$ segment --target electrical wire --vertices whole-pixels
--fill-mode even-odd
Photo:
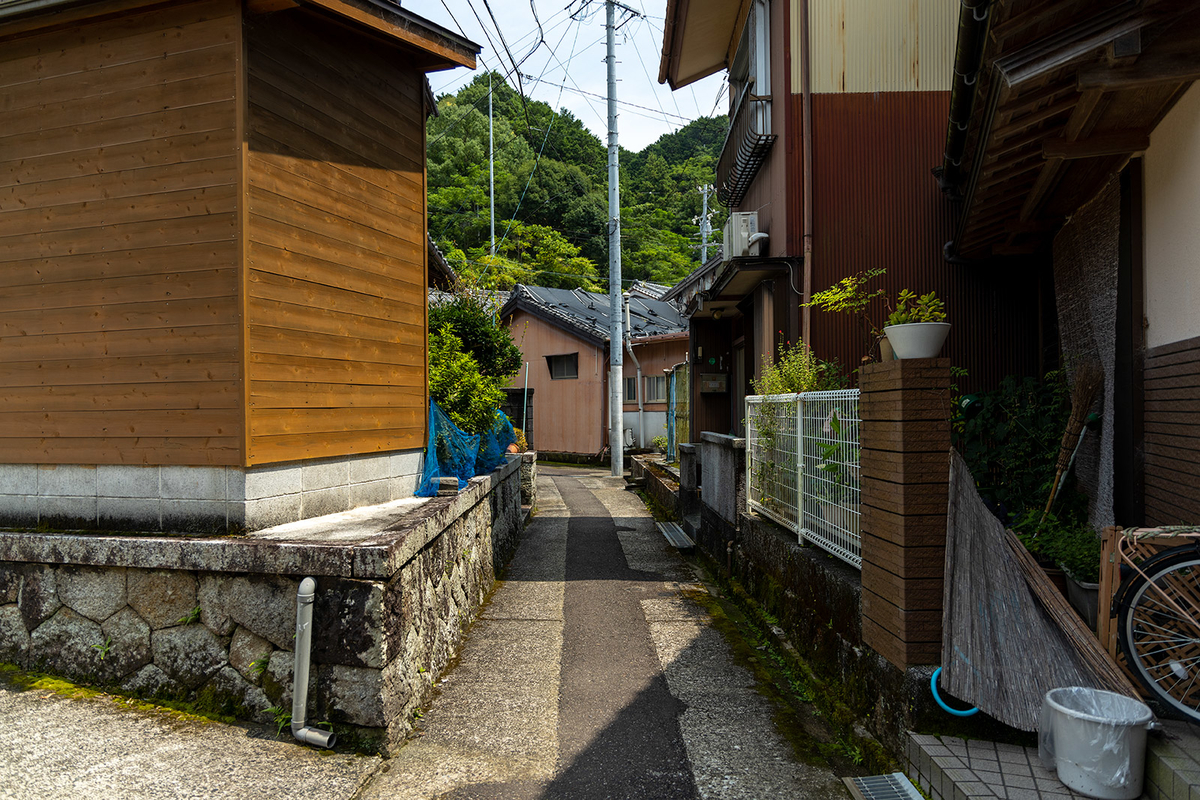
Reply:
[[[656,115],[653,119],[657,119],[657,115],[661,115],[668,124],[676,124],[665,120],[665,117],[674,117],[687,123],[694,121],[682,115],[672,114],[662,109],[655,109],[626,101],[616,100],[617,104],[646,111]],[[604,95],[555,83],[544,79],[526,75],[526,79],[552,86],[581,95],[602,99],[607,99]]]
[[[524,189],[503,236],[500,243],[502,245],[506,240],[520,210],[522,204],[534,177],[549,138],[554,122],[558,116],[557,112],[554,112],[552,107],[552,115],[546,129],[542,144]],[[568,64],[574,56],[578,43],[579,32],[582,26],[577,22],[571,55],[568,59]],[[487,271],[486,269],[476,280],[476,286]],[[561,90],[557,102],[561,102]],[[561,47],[562,40],[558,43]],[[526,108],[527,120],[528,118],[528,113]],[[563,38],[565,41],[565,31]],[[564,66],[564,75],[566,74]]]
[[[516,61],[510,49],[503,33],[490,6],[489,0],[482,0],[484,6],[496,29],[497,34],[500,39],[505,52],[513,66],[513,71],[517,76],[518,89],[528,126],[533,127],[531,123],[519,68],[530,58],[545,41],[543,33],[539,22],[539,39],[527,55],[522,58],[520,62]]]

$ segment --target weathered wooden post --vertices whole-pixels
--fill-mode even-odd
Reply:
[[[863,641],[899,668],[940,662],[941,649],[945,538],[948,495],[948,453],[950,445],[949,359],[900,360],[866,365],[860,372],[862,619]]]

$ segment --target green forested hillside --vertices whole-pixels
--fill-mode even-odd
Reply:
[[[566,110],[556,113],[545,103],[522,99],[497,73],[493,75],[497,252],[494,261],[489,254],[488,139],[487,98],[488,76],[485,72],[458,92],[437,98],[439,114],[428,123],[429,231],[455,269],[472,283],[504,289],[518,283],[558,287],[607,288],[607,147]],[[621,150],[622,277],[671,284],[699,265],[699,227],[693,220],[700,216],[702,199],[696,187],[711,182],[726,127],[726,117],[699,119],[637,153]],[[717,239],[726,213],[710,198]]]

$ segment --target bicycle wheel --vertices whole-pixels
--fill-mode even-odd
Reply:
[[[1184,546],[1179,552],[1168,551],[1142,565],[1146,578],[1137,577],[1126,592],[1122,592],[1124,603],[1118,616],[1119,642],[1131,670],[1150,691],[1168,707],[1193,720],[1200,721],[1200,631],[1166,602],[1159,589],[1195,618],[1200,614],[1200,554],[1194,546]]]

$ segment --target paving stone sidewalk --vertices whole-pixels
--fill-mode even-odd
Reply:
[[[777,798],[847,798],[847,790],[826,766],[801,762],[772,723],[773,707],[757,692],[752,674],[735,663],[726,641],[688,594],[704,591],[689,568],[658,533],[643,503],[617,480],[596,471],[540,469],[537,512],[501,586],[469,634],[458,666],[442,682],[440,694],[422,719],[423,734],[406,745],[361,795],[372,800],[411,798]]]

